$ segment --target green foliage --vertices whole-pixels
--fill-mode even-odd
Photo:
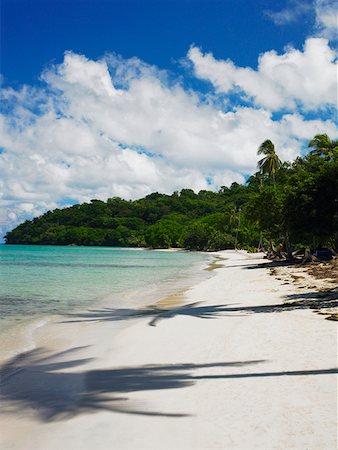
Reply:
[[[145,236],[147,246],[154,248],[161,248],[180,247],[180,239],[182,232],[182,225],[173,220],[163,219],[148,227]]]
[[[206,224],[200,223],[193,223],[186,228],[183,238],[183,246],[188,249],[204,250],[208,250],[208,243],[211,230]]]
[[[317,134],[314,139],[310,141],[309,146],[313,148],[309,155],[316,156],[320,156],[324,157],[328,161],[335,159],[338,155],[338,140],[334,141],[331,141],[327,134]]]
[[[283,197],[281,191],[275,189],[271,186],[267,185],[262,187],[258,192],[254,193],[251,197],[251,201],[247,203],[245,211],[247,217],[257,222],[259,229],[263,232],[270,233],[271,236],[276,236],[282,233],[284,220],[283,209]]]
[[[208,249],[213,250],[222,250],[227,249],[234,248],[235,238],[232,236],[228,234],[219,232],[220,231],[213,231],[210,235],[208,241]]]
[[[238,248],[255,249],[262,237],[265,246],[272,241],[279,243],[288,236],[290,241],[300,246],[338,245],[338,141],[331,141],[327,135],[316,135],[309,145],[312,149],[306,157],[296,159],[293,163],[281,163],[272,142],[267,140],[260,146],[259,153],[265,156],[259,163],[260,171],[249,177],[246,185],[232,184],[230,188],[221,185],[219,192],[202,190],[197,193],[188,188],[170,195],[155,193],[134,201],[127,201],[117,197],[110,198],[106,202],[94,199],[87,203],[47,212],[42,216],[21,224],[5,236],[6,243],[31,244],[69,245],[147,246],[154,248],[183,247],[196,250],[213,250],[233,248],[236,240]]]
[[[310,155],[303,159],[296,161],[289,174],[289,183],[286,188],[285,211],[285,216],[287,227],[290,231],[294,241],[301,241],[307,243],[308,245],[323,246],[327,245],[332,240],[332,236],[338,231],[338,158],[334,158],[330,162],[326,157],[322,157],[317,155]]]
[[[266,174],[270,177],[272,177],[275,184],[275,178],[276,174],[281,166],[281,162],[275,150],[274,144],[269,140],[265,140],[260,146],[258,150],[258,155],[264,155],[264,157],[258,162],[258,166],[262,175]]]

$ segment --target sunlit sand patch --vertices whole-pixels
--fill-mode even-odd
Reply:
[[[219,264],[219,263],[214,262],[212,263],[206,268],[204,269],[207,271],[212,271],[216,269],[224,267],[224,265],[223,264]]]
[[[186,290],[182,290],[177,292],[159,300],[158,300],[154,306],[160,309],[162,308],[165,309],[171,309],[177,307],[178,307],[184,304],[185,297],[184,293],[185,294]]]
[[[220,263],[221,261],[225,261],[226,259],[222,257],[218,256],[214,256],[215,260],[210,263],[204,270],[208,271],[212,271],[216,269],[224,267],[224,264]]]

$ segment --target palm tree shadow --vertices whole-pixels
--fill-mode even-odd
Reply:
[[[156,306],[151,306],[139,309],[124,308],[120,309],[116,308],[111,308],[91,309],[86,312],[80,313],[70,313],[65,316],[70,318],[61,322],[62,323],[87,322],[116,321],[144,318],[148,318],[152,319],[148,323],[149,326],[156,326],[159,321],[180,316],[189,316],[204,319],[216,319],[222,317],[224,313],[231,312],[232,308],[227,308],[228,305],[218,305],[198,306],[203,302],[195,302],[175,308],[163,308]]]
[[[3,413],[12,413],[19,417],[23,414],[34,414],[43,422],[69,419],[71,417],[86,413],[107,412],[173,418],[183,418],[190,414],[179,412],[150,411],[145,403],[129,400],[128,393],[187,388],[203,380],[223,380],[291,376],[308,376],[336,374],[338,369],[295,370],[276,372],[253,372],[251,368],[265,360],[218,362],[203,364],[162,364],[88,370],[82,368],[91,360],[85,359],[66,359],[80,348],[75,348],[55,355],[49,355],[42,349],[37,349],[15,357],[2,367],[2,381],[0,393]],[[246,368],[245,372],[234,372],[234,368]],[[220,373],[220,369],[226,369],[228,373]]]
[[[338,306],[338,295],[337,291],[327,293],[312,291],[307,293],[293,294],[285,296],[285,303],[280,303],[269,305],[245,306],[233,304],[200,305],[204,302],[196,302],[184,305],[180,307],[172,309],[168,309],[152,306],[141,309],[120,309],[112,308],[92,309],[82,313],[68,314],[69,320],[63,321],[67,323],[80,322],[114,321],[137,319],[146,317],[150,319],[148,323],[149,326],[156,326],[160,321],[181,316],[188,316],[203,319],[216,319],[230,316],[263,313],[275,313],[287,311],[309,309],[321,309],[332,308]]]
[[[313,292],[298,294],[292,294],[285,297],[286,302],[269,305],[246,306],[216,305],[198,306],[199,302],[189,304],[167,312],[159,314],[150,321],[148,325],[155,326],[161,320],[178,316],[188,316],[206,319],[215,319],[215,318],[239,316],[254,314],[265,314],[278,313],[287,311],[311,309],[322,309],[338,307],[338,293],[325,294],[315,291]]]
[[[151,411],[141,402],[136,403],[130,400],[127,395],[133,392],[175,389],[181,389],[191,386],[201,379],[216,376],[212,374],[199,376],[194,374],[201,369],[211,369],[223,367],[239,367],[257,364],[264,361],[250,361],[220,362],[205,364],[147,365],[136,367],[113,368],[94,370],[77,370],[88,363],[91,359],[78,359],[68,360],[69,356],[81,348],[74,348],[64,352],[51,355],[41,348],[20,355],[13,358],[0,369],[2,375],[0,396],[2,400],[2,413],[20,414],[24,411],[36,414],[41,421],[63,420],[76,415],[104,411],[127,414],[167,417],[185,417],[190,414],[178,412],[171,412]]]

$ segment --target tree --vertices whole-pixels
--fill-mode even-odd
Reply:
[[[273,179],[274,187],[276,184],[275,176],[282,164],[275,150],[275,147],[271,140],[265,140],[258,149],[258,155],[264,155],[264,157],[258,162],[258,166],[262,174],[266,174]]]
[[[323,246],[334,246],[338,248],[338,159],[330,161],[317,155],[309,154],[305,158],[295,161],[290,171],[289,176],[284,205],[286,222],[291,233],[294,241],[303,243],[314,247]]]
[[[197,223],[193,223],[188,226],[184,235],[183,239],[183,243],[184,247],[188,249],[199,250],[205,250],[208,248],[208,244],[210,233],[210,228],[205,224]]]
[[[152,225],[147,228],[145,235],[146,244],[153,248],[163,248],[178,247],[180,244],[180,238],[182,233],[183,227],[182,225],[172,220],[161,219],[161,220]]]
[[[308,146],[309,148],[313,147],[314,148],[310,153],[311,156],[317,156],[324,157],[324,159],[328,161],[333,160],[334,156],[338,157],[338,141],[331,141],[327,134],[317,134],[310,142]]]

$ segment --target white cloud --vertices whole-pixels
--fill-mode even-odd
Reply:
[[[238,67],[230,60],[216,60],[211,53],[203,54],[199,48],[191,47],[188,53],[188,57],[192,63],[196,76],[212,83],[218,92],[227,93],[236,90],[248,97],[257,105],[273,111],[285,109],[295,110],[299,107],[306,111],[336,106],[337,96],[337,64],[335,52],[329,47],[327,40],[320,38],[308,38],[305,43],[303,52],[292,48],[287,48],[284,54],[279,55],[273,50],[260,55],[257,70],[247,67]]]
[[[315,8],[316,22],[316,30],[319,35],[333,41],[336,41],[338,37],[338,10],[336,1],[328,0],[315,0],[314,4]]]
[[[296,22],[305,15],[310,12],[313,8],[311,2],[302,0],[292,0],[287,3],[287,6],[283,9],[278,11],[274,11],[270,10],[265,11],[265,15],[267,16],[278,26],[290,24]]]
[[[338,134],[335,125],[331,121],[307,120],[298,113],[288,113],[276,121],[268,110],[240,106],[232,111],[222,111],[213,103],[203,104],[197,93],[184,90],[180,84],[170,81],[166,74],[135,59],[125,60],[109,55],[98,62],[73,53],[67,53],[63,63],[44,72],[42,77],[46,84],[44,88],[36,89],[25,87],[19,90],[5,89],[2,96],[10,111],[0,117],[1,146],[5,149],[0,155],[0,225],[3,231],[25,218],[34,216],[63,204],[87,201],[93,198],[105,199],[117,195],[128,199],[139,198],[154,191],[170,193],[188,186],[196,191],[244,181],[244,175],[256,170],[257,148],[264,139],[272,139],[283,159],[292,159],[299,154],[304,140],[310,140],[316,132],[325,132],[334,138]],[[210,62],[211,56],[205,57],[194,49],[202,64]],[[278,60],[278,55],[271,54],[269,61],[274,58]],[[237,68],[230,64],[230,69],[236,72]],[[216,66],[220,63],[212,59]]]
[[[268,17],[278,26],[282,26],[299,22],[311,21],[313,29],[312,34],[313,36],[326,38],[332,41],[337,41],[338,37],[338,10],[336,0],[287,0],[284,8],[280,10],[267,10],[263,13]]]

